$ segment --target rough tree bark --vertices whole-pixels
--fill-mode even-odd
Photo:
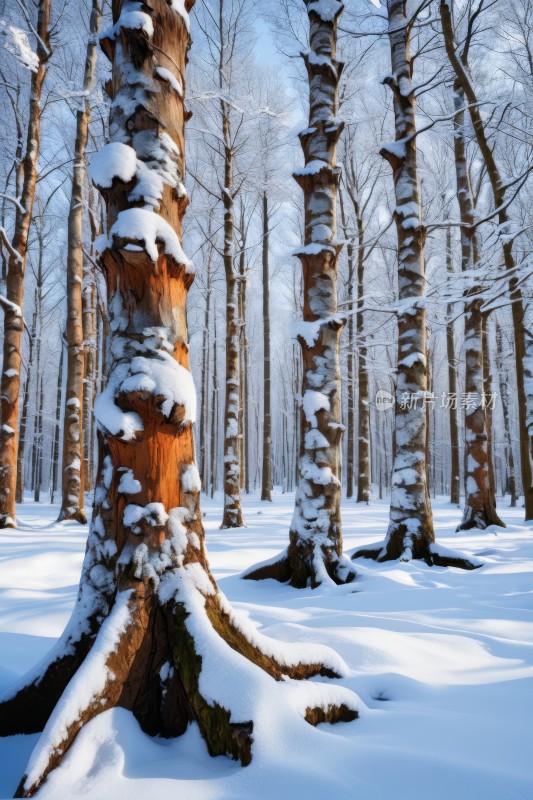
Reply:
[[[239,456],[240,449],[239,430],[239,403],[241,378],[239,352],[240,331],[238,309],[238,283],[233,264],[234,256],[234,153],[231,128],[231,106],[224,98],[226,87],[225,69],[228,44],[224,35],[224,1],[219,0],[219,17],[218,28],[220,37],[218,75],[221,95],[220,102],[221,126],[224,154],[224,184],[222,194],[224,213],[224,236],[223,259],[226,282],[226,364],[224,418],[224,507],[221,529],[245,526],[241,504],[240,489],[241,467]]]
[[[355,371],[354,367],[355,357],[355,345],[353,311],[354,289],[354,263],[353,242],[349,235],[348,222],[345,210],[342,186],[339,185],[339,206],[341,214],[341,223],[344,237],[347,242],[347,261],[348,269],[346,283],[346,297],[351,312],[348,319],[347,366],[346,376],[347,406],[347,421],[345,481],[347,499],[352,499],[354,484],[355,448]]]
[[[484,361],[485,357],[483,335],[482,286],[475,282],[466,292],[464,317],[465,321],[465,388],[468,404],[465,410],[465,506],[463,518],[457,530],[467,530],[473,528],[484,529],[491,524],[504,525],[497,515],[494,493],[491,489],[489,466],[489,443],[487,412],[484,400]],[[461,268],[464,273],[471,274],[479,265],[479,246],[472,193],[469,179],[464,131],[465,115],[464,93],[460,84],[456,81],[454,85],[454,155],[457,199],[461,223]]]
[[[460,499],[460,469],[459,446],[459,433],[457,407],[457,366],[455,350],[455,332],[452,318],[453,307],[448,305],[448,320],[446,328],[448,371],[449,409],[450,443],[450,504],[459,505]],[[451,276],[454,272],[451,242],[451,230],[449,226],[446,232],[446,263],[447,273]]]
[[[33,357],[34,342],[36,341],[37,325],[37,291],[35,291],[35,300],[31,326],[28,338],[27,366],[20,420],[19,443],[18,447],[17,462],[16,503],[22,503],[24,499],[24,477],[25,451],[28,423],[29,399],[31,381],[32,377]]]
[[[481,7],[471,15],[467,33],[461,53],[458,52],[451,10],[450,0],[441,0],[440,13],[446,53],[467,103],[475,137],[485,165],[490,184],[500,232],[510,232],[511,226],[508,209],[506,183],[502,176],[494,151],[493,145],[487,134],[476,92],[470,76],[468,61],[468,51],[475,26],[476,16]],[[513,251],[514,236],[502,236],[502,251],[505,270],[509,273],[509,297],[512,302],[511,307],[515,344],[515,363],[517,386],[517,395],[521,473],[525,505],[525,520],[533,520],[533,480],[527,420],[527,404],[524,369],[524,359],[526,355],[526,345],[524,323],[525,312],[519,278],[516,273],[516,262]]]
[[[272,501],[271,493],[272,485],[272,433],[271,410],[271,363],[270,340],[270,285],[269,262],[269,219],[268,196],[265,190],[262,196],[262,277],[263,305],[262,309],[263,319],[263,422],[262,441],[263,439],[261,501]]]
[[[425,295],[426,291],[424,248],[426,233],[422,220],[417,169],[415,95],[412,79],[413,62],[410,52],[410,41],[413,19],[407,16],[406,0],[387,0],[391,61],[391,73],[384,81],[392,89],[395,120],[395,142],[382,148],[381,154],[389,163],[393,171],[396,205],[394,213],[398,242],[398,275],[400,307],[398,313],[398,353],[395,416],[394,451],[390,519],[386,539],[373,546],[356,550],[352,558],[367,557],[380,561],[422,559],[429,564],[458,566],[469,569],[474,568],[474,563],[457,554],[441,551],[436,544],[428,490],[428,468],[426,450],[427,357]]]
[[[182,183],[184,166],[184,70],[189,39],[188,14],[193,1],[151,0],[140,13],[137,0],[117,0],[113,5],[113,25],[100,41],[112,64],[111,142],[92,161],[91,172],[108,203],[109,237],[99,243],[107,288],[111,330],[108,382],[94,407],[99,427],[99,469],[94,511],[77,603],[65,634],[47,660],[0,704],[0,734],[44,731],[31,757],[16,796],[32,797],[53,769],[57,768],[82,727],[101,712],[118,705],[132,711],[146,733],[173,737],[184,732],[191,720],[197,723],[212,755],[227,754],[247,765],[251,758],[254,700],[241,706],[244,717],[235,718],[223,683],[215,677],[224,671],[240,682],[251,678],[250,698],[286,675],[296,678],[341,672],[340,659],[325,647],[294,652],[269,640],[238,618],[219,591],[207,564],[200,505],[200,484],[194,456],[193,430],[196,402],[188,361],[186,299],[194,274],[180,244],[183,216],[188,200]],[[311,723],[356,718],[355,697],[350,691],[340,695],[337,688],[334,699],[318,691],[319,702],[304,713]]]
[[[67,319],[66,328],[67,350],[67,378],[64,417],[62,474],[62,502],[58,520],[72,520],[85,524],[87,520],[84,508],[84,450],[82,416],[84,401],[84,382],[85,372],[82,287],[83,277],[83,198],[86,167],[85,163],[90,117],[90,93],[94,78],[97,55],[97,40],[100,24],[101,12],[99,0],[92,0],[84,73],[83,88],[85,97],[83,107],[77,111],[71,198],[68,218],[67,273]]]
[[[50,503],[54,504],[55,494],[56,490],[57,492],[59,460],[60,434],[61,419],[63,376],[63,367],[64,349],[62,339],[58,371],[56,399],[56,411],[51,459],[50,478]]]
[[[15,506],[17,475],[17,461],[19,437],[18,427],[23,319],[22,312],[28,237],[32,215],[37,177],[37,165],[40,143],[40,109],[42,89],[47,71],[47,63],[51,54],[49,37],[50,17],[50,0],[39,0],[37,7],[37,33],[36,50],[38,58],[37,68],[31,75],[30,95],[26,150],[23,160],[22,190],[20,196],[20,204],[17,208],[14,233],[9,249],[6,289],[8,304],[4,306],[3,364],[0,387],[1,418],[0,439],[0,528],[15,527]]]
[[[496,323],[496,336],[497,352],[496,359],[503,419],[504,423],[504,433],[506,449],[506,459],[508,470],[506,484],[506,489],[510,495],[510,507],[516,507],[517,500],[515,466],[512,438],[511,433],[510,414],[509,410],[511,398],[511,388],[508,375],[506,354],[504,352],[504,346],[503,333],[500,326]]]
[[[269,562],[251,569],[244,577],[255,579],[274,577],[298,587],[348,583],[354,579],[355,571],[342,552],[340,463],[342,434],[339,342],[344,321],[337,312],[338,257],[342,246],[336,239],[336,199],[341,170],[336,164],[337,143],[344,125],[336,117],[339,78],[343,65],[335,59],[337,24],[343,5],[335,0],[323,5],[315,0],[305,0],[310,26],[310,50],[302,54],[307,70],[309,82],[309,127],[299,134],[306,165],[293,175],[304,192],[305,222],[305,245],[296,252],[302,264],[304,319],[297,327],[303,362],[302,396],[303,444],[299,465],[298,484],[288,550]]]

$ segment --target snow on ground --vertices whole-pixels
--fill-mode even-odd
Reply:
[[[359,578],[355,584],[335,590],[295,590],[271,581],[256,583],[239,579],[242,569],[272,556],[286,546],[294,497],[275,493],[273,505],[252,497],[243,499],[248,528],[220,532],[221,502],[203,499],[210,562],[220,586],[234,606],[244,611],[263,633],[283,641],[321,643],[333,647],[349,665],[349,675],[336,683],[354,690],[365,704],[359,721],[313,729],[304,722],[271,730],[268,746],[259,748],[251,765],[244,769],[225,757],[210,758],[195,725],[180,739],[169,741],[147,738],[130,714],[119,708],[101,715],[80,734],[61,770],[53,774],[38,796],[44,799],[83,798],[93,800],[265,800],[272,798],[387,800],[393,796],[402,800],[531,800],[533,796],[533,770],[530,757],[533,704],[533,526],[523,526],[521,509],[499,508],[508,526],[506,531],[454,534],[461,512],[441,499],[434,503],[437,536],[442,544],[480,556],[486,565],[475,573],[427,566],[421,563],[378,565],[367,560],[357,561]],[[58,508],[29,502],[20,507],[20,531],[0,531],[0,691],[38,660],[61,634],[74,601],[87,531],[75,523],[55,524]],[[344,533],[346,550],[384,538],[388,506],[379,500],[366,508],[344,501]],[[0,798],[11,798],[38,736],[0,738]]]

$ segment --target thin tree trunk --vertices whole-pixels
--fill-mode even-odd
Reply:
[[[19,434],[18,427],[23,319],[22,313],[28,237],[33,210],[40,142],[40,108],[43,83],[47,72],[46,64],[50,56],[49,28],[50,22],[50,0],[39,0],[37,7],[37,23],[36,30],[38,35],[36,47],[38,59],[37,69],[31,73],[31,82],[25,156],[23,160],[23,175],[20,202],[21,208],[17,208],[14,235],[9,247],[8,269],[6,279],[6,294],[9,305],[4,308],[4,328],[3,363],[0,390],[1,415],[2,425],[0,429],[0,527],[16,527],[15,510]]]
[[[491,488],[489,469],[489,440],[487,414],[484,399],[484,381],[483,368],[484,356],[482,300],[476,295],[481,289],[479,285],[466,292],[465,303],[465,393],[467,400],[465,411],[465,510],[458,531],[474,528],[484,529],[490,524],[503,525],[497,514],[494,494]],[[464,135],[464,95],[460,85],[457,81],[454,86],[454,102],[456,113],[454,120],[454,145],[457,199],[461,222],[461,240],[462,272],[469,272],[479,267],[479,247],[470,182],[468,178],[466,147]]]
[[[50,503],[53,505],[58,483],[60,437],[62,398],[63,376],[63,368],[64,350],[62,342],[61,348],[58,373],[57,388],[56,411],[53,444],[51,458]]]
[[[208,380],[210,347],[210,322],[211,300],[211,270],[212,250],[210,245],[206,261],[206,289],[204,319],[204,324],[202,336],[202,361],[201,384],[201,398],[199,428],[199,463],[203,489],[207,492],[208,488],[207,444],[209,401],[209,384]]]
[[[484,162],[491,187],[495,208],[498,212],[497,218],[500,231],[509,230],[510,222],[508,208],[506,201],[506,186],[497,163],[493,147],[487,136],[477,96],[470,78],[467,58],[468,50],[464,45],[462,56],[458,53],[453,25],[449,0],[441,0],[440,11],[445,46],[447,55],[465,99],[466,99],[475,137]],[[527,403],[524,370],[524,360],[526,353],[524,322],[524,307],[522,293],[516,273],[516,263],[513,251],[514,237],[502,236],[502,246],[504,266],[509,275],[509,294],[513,324],[515,344],[515,363],[517,386],[517,395],[521,472],[525,506],[525,520],[533,520],[533,481],[527,420]]]
[[[246,526],[241,507],[240,488],[241,466],[239,459],[240,446],[239,433],[239,404],[241,376],[240,372],[239,347],[240,336],[238,312],[238,287],[233,263],[234,223],[234,155],[231,136],[230,106],[221,96],[220,105],[222,133],[224,148],[224,186],[222,196],[224,211],[224,238],[223,259],[226,281],[226,365],[224,419],[224,505],[222,529]],[[219,87],[221,92],[225,91],[224,80],[225,50],[223,8],[223,0],[219,0],[220,61],[219,66]]]
[[[270,285],[269,262],[269,219],[268,196],[265,190],[262,197],[262,258],[263,322],[263,423],[262,440],[263,446],[262,467],[261,500],[271,502],[272,478],[272,432],[271,409],[271,355],[270,332]]]
[[[489,485],[494,504],[496,504],[496,488],[493,447],[493,443],[492,384],[492,377],[490,353],[489,324],[489,316],[484,313],[482,321],[482,341],[483,363],[483,396],[485,408],[487,429],[487,443],[488,465]]]
[[[357,502],[369,503],[371,496],[371,461],[370,438],[370,419],[369,415],[370,405],[368,371],[367,359],[368,353],[365,341],[364,322],[364,314],[360,307],[364,294],[364,251],[363,247],[364,231],[363,220],[359,212],[357,217],[358,251],[357,265],[358,299],[358,308],[356,316],[356,325],[358,356],[358,475]]]
[[[32,318],[32,323],[30,333],[28,339],[28,349],[26,379],[25,381],[20,426],[19,443],[17,461],[17,476],[16,503],[22,503],[24,499],[24,490],[25,486],[24,475],[25,449],[27,432],[30,388],[32,374],[34,342],[36,341],[37,327],[37,304],[35,301],[35,306]]]
[[[213,372],[212,395],[212,416],[211,439],[211,498],[213,498],[218,485],[218,431],[219,409],[219,403],[218,396],[219,392],[218,377],[217,352],[216,321],[216,312],[214,321],[215,331],[213,349]]]
[[[84,349],[84,376],[83,409],[84,482],[86,491],[92,491],[94,478],[94,450],[93,419],[92,410],[96,393],[96,387],[98,367],[97,296],[93,246],[91,248],[91,260],[87,259],[85,264],[82,294],[82,306]],[[102,232],[97,219],[97,207],[94,201],[94,190],[89,186],[89,217],[92,242]]]
[[[511,390],[509,384],[508,377],[503,350],[503,335],[500,327],[497,323],[496,328],[497,358],[497,370],[498,374],[504,426],[504,433],[506,448],[506,460],[508,471],[507,489],[510,494],[510,507],[516,507],[517,500],[515,466],[509,412]]]
[[[82,287],[83,272],[83,190],[85,179],[85,162],[90,116],[90,93],[94,78],[97,54],[97,40],[101,15],[99,0],[92,0],[89,37],[87,43],[83,90],[85,97],[84,107],[76,112],[76,132],[71,197],[68,222],[67,285],[67,322],[66,327],[67,349],[67,376],[63,438],[62,485],[62,504],[58,520],[72,520],[85,524],[83,467],[84,455],[82,413],[84,401],[84,378],[85,372]]]
[[[355,371],[354,367],[355,353],[354,325],[353,314],[353,305],[349,305],[350,313],[348,320],[347,367],[346,379],[347,387],[347,412],[346,485],[346,496],[349,500],[353,496],[355,457]],[[347,241],[347,257],[348,271],[346,283],[346,298],[349,303],[353,303],[354,295],[354,264],[353,243],[349,236],[348,223],[345,210],[342,186],[339,186],[339,206],[341,214],[341,223],[344,237]]]
[[[448,389],[449,393],[448,400],[450,440],[450,504],[459,505],[460,501],[460,471],[458,415],[457,404],[457,381],[454,326],[452,318],[453,307],[448,305],[447,313],[448,319],[446,330],[448,373]],[[453,275],[454,271],[451,242],[451,230],[449,226],[446,231],[446,266],[448,275]]]

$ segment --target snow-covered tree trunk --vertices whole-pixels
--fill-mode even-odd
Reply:
[[[271,354],[270,331],[270,281],[269,258],[269,208],[267,191],[263,191],[262,198],[262,292],[263,344],[263,408],[262,451],[262,467],[261,500],[271,502],[272,476],[272,432],[271,409]]]
[[[472,34],[471,28],[460,54],[457,47],[451,9],[451,0],[440,0],[440,14],[445,47],[447,55],[467,104],[475,137],[485,165],[490,183],[500,231],[505,234],[509,234],[511,229],[507,197],[507,187],[494,152],[493,142],[488,136],[476,92],[470,76],[468,64],[468,48]],[[533,475],[527,421],[527,402],[525,385],[524,360],[526,353],[526,338],[524,326],[524,316],[525,312],[520,282],[516,272],[516,261],[513,251],[514,239],[512,235],[503,235],[502,240],[502,253],[505,270],[509,273],[509,296],[512,301],[511,307],[515,344],[515,361],[521,469],[521,473],[524,495],[526,520],[533,519]]]
[[[349,238],[348,219],[346,214],[342,187],[339,185],[339,205],[343,235],[347,243],[346,251],[347,257],[346,300],[349,304],[350,313],[347,326],[346,384],[347,402],[346,447],[345,482],[347,500],[353,497],[354,485],[355,449],[355,344],[353,310],[355,265],[353,241]]]
[[[453,308],[450,304],[447,309],[448,319],[446,330],[446,335],[448,370],[449,412],[450,444],[450,503],[458,505],[460,501],[460,471],[458,414],[456,401],[457,397],[457,368],[455,348],[455,330],[452,318]],[[453,275],[454,271],[451,241],[451,228],[448,227],[446,233],[446,266],[448,275]]]
[[[140,11],[137,0],[117,0],[113,6],[113,24],[100,41],[112,64],[111,142],[92,160],[90,173],[107,200],[109,233],[99,244],[107,289],[110,330],[107,384],[95,404],[100,450],[95,505],[77,603],[65,633],[52,653],[0,705],[0,735],[45,729],[31,757],[16,796],[32,797],[53,769],[58,767],[81,728],[97,715],[117,705],[132,711],[145,732],[173,737],[184,732],[191,721],[196,721],[212,755],[227,754],[247,765],[252,757],[253,716],[269,673],[268,691],[276,691],[276,679],[339,674],[343,665],[328,648],[294,649],[278,646],[237,617],[217,587],[208,567],[200,506],[200,486],[192,439],[197,400],[188,362],[186,302],[194,272],[181,247],[182,218],[188,202],[184,187],[184,77],[192,0],[153,0]],[[319,687],[316,702],[304,712],[310,722],[354,719],[357,714],[352,693],[328,697]],[[235,691],[217,677],[229,673],[239,687],[247,686],[235,711]]]
[[[357,380],[358,392],[358,469],[357,502],[369,503],[371,495],[371,470],[369,384],[367,357],[368,359],[368,352],[365,341],[364,320],[364,312],[358,307],[356,318],[356,329],[358,360]],[[364,225],[362,217],[358,213],[357,218],[358,253],[357,260],[357,292],[358,304],[363,303],[364,291],[364,274],[365,270],[364,257]]]
[[[395,450],[393,467],[390,521],[386,540],[378,556],[379,560],[423,558],[431,561],[431,547],[435,540],[427,487],[426,438],[426,419],[427,367],[424,245],[426,233],[422,223],[417,169],[415,103],[412,80],[412,65],[410,51],[410,33],[405,0],[389,0],[387,4],[392,73],[384,80],[393,92],[396,141],[380,151],[392,167],[396,199],[395,218],[398,241],[398,273],[399,295],[398,330],[398,357],[395,412]]]
[[[309,78],[309,126],[299,134],[306,165],[295,172],[294,177],[303,190],[305,214],[305,243],[296,253],[302,263],[303,283],[303,321],[297,324],[296,330],[301,347],[303,364],[302,401],[304,441],[299,466],[295,506],[287,552],[271,564],[261,566],[246,573],[249,578],[276,577],[282,580],[290,579],[294,587],[317,586],[324,583],[342,584],[353,580],[355,572],[342,552],[340,463],[342,434],[339,341],[344,322],[337,312],[338,257],[342,246],[336,239],[336,198],[340,175],[336,162],[337,144],[344,124],[336,117],[339,79],[343,65],[336,60],[337,20],[344,6],[338,1],[305,0],[310,26],[310,50],[302,54]]]
[[[0,438],[0,527],[15,527],[15,506],[17,475],[17,462],[19,438],[19,407],[22,335],[24,324],[22,313],[24,290],[24,279],[29,235],[37,178],[37,162],[39,157],[42,89],[47,70],[47,62],[51,54],[49,38],[50,18],[50,0],[39,0],[37,7],[37,65],[31,76],[30,96],[25,154],[23,158],[22,190],[17,208],[13,238],[9,246],[9,255],[6,282],[7,303],[4,308],[3,364],[0,385],[1,419]]]
[[[517,499],[515,464],[511,432],[510,413],[511,387],[509,383],[509,377],[506,354],[504,350],[503,334],[500,326],[496,323],[496,344],[497,348],[496,359],[503,419],[506,451],[507,472],[505,489],[510,493],[510,507],[516,507]],[[524,366],[526,381],[526,392],[528,399],[528,429],[533,432],[533,384],[529,383],[533,375],[533,360],[528,364],[527,354],[529,337],[526,330],[526,357],[524,361]],[[530,360],[533,356],[533,339],[529,349]]]
[[[83,83],[84,100],[83,105],[77,112],[71,196],[68,220],[67,279],[67,319],[66,328],[67,350],[67,379],[65,401],[63,440],[62,501],[59,520],[74,520],[81,523],[87,523],[84,508],[84,467],[83,416],[85,365],[82,286],[83,280],[83,208],[86,152],[90,118],[90,94],[94,78],[97,55],[97,39],[101,18],[100,0],[92,0]]]
[[[239,428],[239,403],[241,378],[239,350],[240,332],[238,306],[238,283],[234,267],[234,235],[235,231],[234,214],[234,154],[231,138],[231,128],[230,107],[221,95],[220,104],[221,124],[224,152],[224,185],[223,189],[224,225],[224,235],[223,258],[226,282],[226,363],[224,417],[224,508],[221,529],[245,526],[241,505],[240,490],[241,466],[239,456],[240,451]],[[221,41],[220,51],[219,86],[221,93],[225,90],[224,81],[224,67],[226,56],[223,45],[223,24],[221,19],[219,26]],[[220,15],[223,11],[223,4],[220,2]]]
[[[384,81],[392,91],[395,122],[395,141],[382,147],[381,154],[392,167],[396,205],[394,213],[398,243],[398,285],[399,289],[398,328],[398,353],[395,414],[394,449],[390,519],[386,539],[370,547],[357,550],[352,557],[370,557],[380,561],[422,559],[429,564],[450,565],[472,568],[473,564],[461,557],[443,553],[436,545],[428,488],[426,397],[428,393],[428,376],[425,303],[426,289],[424,247],[426,232],[422,219],[417,167],[415,103],[410,42],[412,24],[407,14],[407,0],[387,0],[388,32],[391,57],[391,73]]]
[[[491,490],[489,470],[489,442],[486,409],[484,399],[484,357],[482,298],[478,295],[482,287],[475,284],[466,292],[465,305],[465,393],[467,397],[467,406],[465,410],[465,509],[459,529],[484,528],[492,524],[503,525],[497,514],[494,494]],[[479,266],[479,247],[471,187],[469,182],[464,126],[465,121],[464,94],[457,81],[454,86],[454,104],[456,113],[454,119],[454,157],[456,177],[456,191],[461,223],[461,267],[463,272],[470,273]],[[469,299],[468,294],[474,294],[473,299]]]

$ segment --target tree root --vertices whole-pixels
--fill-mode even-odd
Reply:
[[[308,547],[304,553],[303,548],[291,544],[288,549],[271,559],[251,567],[241,575],[242,579],[253,580],[275,579],[283,583],[288,583],[294,588],[305,588],[310,585],[314,589],[324,584],[332,586],[341,586],[353,582],[357,576],[355,571],[346,557],[337,555],[331,548],[326,549],[319,545]]]
[[[351,555],[351,559],[366,558],[382,563],[389,561],[398,561],[407,562],[411,560],[422,560],[429,566],[453,567],[468,570],[474,570],[484,565],[479,560],[465,555],[433,543],[416,550],[414,555],[408,556],[405,549],[401,554],[392,552],[387,546],[387,539],[376,544],[357,548]]]
[[[191,720],[197,723],[211,755],[227,755],[246,766],[252,760],[253,719],[236,720],[227,700],[214,698],[221,684],[211,685],[210,680],[225,669],[236,674],[248,663],[257,667],[277,681],[299,680],[318,675],[338,678],[344,672],[342,660],[326,647],[300,645],[285,645],[267,638],[234,612],[220,592],[210,589],[204,578],[211,578],[199,563],[195,570],[175,568],[155,582],[125,577],[112,608],[95,638],[84,642],[85,658],[80,647],[74,651],[75,660],[66,670],[64,657],[52,662],[63,666],[57,673],[54,698],[43,698],[41,692],[51,685],[47,674],[31,683],[31,699],[41,710],[31,723],[33,733],[36,721],[50,715],[15,796],[33,797],[53,769],[57,768],[82,727],[104,711],[119,706],[131,711],[145,732],[152,735],[175,736],[184,732]],[[321,684],[310,684],[312,702],[299,711],[309,723],[352,721],[358,714],[348,691],[337,687],[322,693]],[[30,689],[26,687],[8,702],[15,704],[27,703]],[[22,721],[17,727],[17,732],[28,732]],[[59,689],[63,692],[52,711]],[[157,589],[167,579],[163,591]]]

